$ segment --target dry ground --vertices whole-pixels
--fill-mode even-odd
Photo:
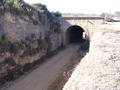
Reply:
[[[84,57],[78,65],[68,81],[64,87],[63,90],[120,90],[120,23],[109,23],[105,25],[100,25],[97,30],[95,34],[93,36],[90,45],[90,50],[88,54]]]
[[[51,84],[52,83],[53,83],[62,71],[64,68],[66,64],[70,62],[71,58],[76,52],[79,46],[80,45],[70,45],[72,46],[68,46],[65,50],[62,51],[58,54],[54,56],[48,60],[47,61],[47,62],[43,64],[39,67],[33,71],[29,74],[23,77],[22,77],[14,82],[14,83],[7,88],[3,90],[49,90],[47,89]]]

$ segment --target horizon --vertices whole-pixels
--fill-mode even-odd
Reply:
[[[53,1],[47,0],[23,0],[27,3],[32,4],[38,3],[45,4],[47,6],[48,10],[52,11],[50,12],[54,12],[58,11],[62,13],[78,13],[82,14],[80,13],[85,14],[95,14],[110,13],[114,13],[118,11],[120,11],[120,7],[118,7],[120,2],[119,0],[104,0],[106,1],[102,0],[101,1],[93,0],[92,1],[92,2],[89,0],[80,1],[78,0],[75,1],[71,0],[72,1],[64,0],[66,1],[62,0],[61,1],[51,0]]]

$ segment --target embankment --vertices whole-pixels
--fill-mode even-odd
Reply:
[[[24,72],[26,72],[32,67],[35,65],[40,63],[43,62],[43,58],[55,51],[62,46],[63,46],[62,41],[61,26],[59,22],[59,16],[54,13],[50,12],[45,5],[40,4],[30,5],[26,3],[22,0],[1,0],[0,3],[0,86],[6,82],[14,80],[20,76],[24,74]]]
[[[115,25],[112,26],[110,25],[106,26],[104,27],[106,28],[99,29],[99,31],[94,34],[91,41],[90,46],[90,50],[88,54],[83,58],[74,71],[72,75],[69,79],[65,86],[64,86],[63,90],[119,90],[120,88],[120,53],[120,32]]]

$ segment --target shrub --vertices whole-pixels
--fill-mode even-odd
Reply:
[[[32,69],[33,67],[34,66],[30,63],[26,64],[25,64],[23,68],[23,72],[26,72]]]
[[[7,81],[11,81],[16,79],[22,75],[24,74],[24,73],[21,66],[17,66],[17,67],[11,70],[9,68],[7,71],[7,75],[3,78]]]
[[[57,12],[52,13],[54,14],[54,16],[59,17],[61,17],[61,13],[57,11]]]
[[[14,74],[15,72],[11,70],[8,69],[7,72],[7,76],[4,78],[8,81],[10,81],[14,80]]]
[[[47,41],[46,43],[45,39],[42,39],[41,36],[38,40],[38,49],[40,50],[47,47]]]
[[[11,66],[17,65],[16,64],[13,58],[9,57],[10,58],[6,58],[3,63],[3,64],[7,64]]]
[[[21,66],[17,66],[14,70],[13,68],[14,73],[14,77],[15,79],[19,77],[24,74],[23,70]]]
[[[0,7],[0,14],[4,14],[4,8]]]
[[[34,25],[36,25],[40,24],[38,20],[32,19],[34,20],[32,20]]]
[[[54,28],[55,28],[54,31],[56,33],[60,33],[61,31],[61,24],[57,22],[53,24],[55,25]]]
[[[30,8],[26,8],[26,15],[31,16],[29,17],[33,16],[33,13],[31,9]]]
[[[14,8],[13,7],[13,12],[14,10],[15,14],[20,15],[18,16],[24,15],[24,11],[22,9]]]
[[[37,53],[37,49],[33,49],[29,51],[29,55],[31,56]]]
[[[34,62],[33,61],[33,66],[35,66],[43,63],[44,61],[45,63],[46,56],[42,56],[40,59]]]
[[[19,45],[14,43],[13,42],[10,46],[10,51],[9,49],[10,52],[15,54],[18,53],[19,49]]]
[[[5,34],[2,34],[1,39],[1,41],[6,42],[8,42],[8,39]]]
[[[0,53],[3,53],[9,50],[9,42],[5,34],[4,33],[1,37],[0,46]]]

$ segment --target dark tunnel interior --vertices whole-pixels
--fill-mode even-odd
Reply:
[[[67,34],[67,40],[68,44],[73,43],[79,43],[84,41],[83,37],[83,33],[84,31],[81,27],[77,26],[72,26],[68,29]]]

